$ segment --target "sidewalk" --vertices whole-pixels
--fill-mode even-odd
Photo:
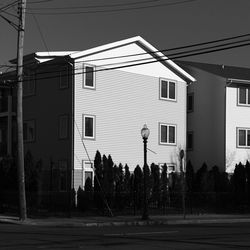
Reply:
[[[186,215],[186,218],[184,220],[183,215],[154,215],[150,216],[150,219],[145,221],[141,220],[140,216],[126,216],[104,217],[83,217],[61,218],[52,217],[46,218],[33,219],[29,218],[25,221],[20,221],[18,217],[0,215],[0,223],[16,224],[23,225],[41,226],[64,227],[91,227],[96,226],[100,227],[105,226],[116,226],[153,225],[165,225],[190,224],[213,223],[229,223],[246,222],[250,222],[250,214],[238,215],[211,214],[203,214],[201,215]]]

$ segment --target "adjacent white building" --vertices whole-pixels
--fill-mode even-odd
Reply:
[[[179,61],[178,64],[185,68],[191,74],[196,78],[197,82],[188,87],[187,107],[188,111],[188,115],[187,136],[188,140],[187,145],[187,159],[191,161],[195,169],[200,168],[205,161],[210,168],[216,165],[222,170],[225,170],[230,173],[234,171],[235,165],[241,162],[245,164],[246,160],[250,160],[250,69],[220,65],[215,65],[202,63]]]

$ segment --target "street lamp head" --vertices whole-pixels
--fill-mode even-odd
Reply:
[[[150,132],[150,130],[148,129],[146,124],[144,124],[143,128],[141,130],[141,135],[143,139],[148,139]]]

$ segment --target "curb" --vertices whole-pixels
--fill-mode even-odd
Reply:
[[[231,223],[250,223],[250,218],[226,218],[224,219],[194,219],[164,220],[160,220],[138,221],[140,220],[132,221],[124,221],[102,222],[64,222],[59,222],[61,223],[55,222],[39,222],[30,220],[24,221],[8,219],[0,219],[0,224],[14,224],[18,225],[37,226],[60,227],[96,227],[119,226],[139,226],[162,225],[181,225],[198,224],[202,224]]]

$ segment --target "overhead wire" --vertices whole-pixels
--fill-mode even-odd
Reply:
[[[115,9],[97,10],[81,11],[63,12],[33,12],[33,14],[40,15],[63,15],[80,14],[86,14],[101,13],[120,12],[124,11],[139,10],[152,8],[156,8],[160,7],[177,5],[181,4],[188,3],[196,1],[200,1],[198,0],[184,0],[179,2],[167,3],[157,4],[145,6],[132,7]],[[29,9],[28,8],[26,14],[31,14],[29,11]]]
[[[78,6],[69,7],[71,6],[63,7],[45,7],[29,8],[26,9],[30,10],[55,10],[68,9],[66,10],[73,9],[81,9],[98,8],[103,8],[116,7],[125,6],[136,5],[148,3],[157,2],[161,0],[148,0],[144,1],[140,1],[128,3],[113,4],[97,5]]]
[[[42,32],[41,28],[37,19],[35,15],[33,14],[32,13],[33,19],[34,19],[38,29],[40,35],[43,43],[45,47],[45,48],[47,51],[49,55],[49,50],[46,42]]]
[[[239,47],[248,46],[250,39],[241,40],[212,46],[200,48],[169,54],[166,56],[169,58],[162,58],[157,54],[151,61],[151,58],[144,58],[135,60],[119,62],[120,63],[113,63],[97,66],[101,69],[97,69],[93,72],[116,69],[127,67],[139,66],[139,65],[157,62],[158,61],[164,61],[171,60],[198,55],[221,51]],[[186,48],[191,48],[196,46],[217,43],[221,41],[228,41],[249,36],[249,34],[245,34],[229,38],[219,39],[212,41],[189,45],[163,50],[159,50],[152,52],[154,56],[157,52],[170,51]],[[60,70],[49,71],[37,72],[36,75],[55,74],[62,71]],[[120,58],[125,57],[139,55],[150,54],[152,53],[137,53],[139,54],[126,55],[114,57],[107,57],[106,59]],[[54,78],[58,77],[56,74],[55,76],[39,77],[36,79],[38,80]],[[114,67],[107,67],[108,66],[113,66],[121,63],[129,65],[125,65]],[[80,74],[84,74],[86,72],[75,72],[74,75]],[[94,59],[97,60],[102,60],[105,58]],[[52,63],[52,67],[57,65]],[[100,68],[106,66],[107,68]],[[85,63],[90,61],[86,60]]]
[[[14,6],[18,3],[18,1],[14,1],[0,8],[0,13],[0,17],[8,23],[14,28],[17,30],[18,29],[18,25],[16,24],[12,21],[7,18],[2,14],[1,13],[3,13],[11,16],[17,18],[17,16],[11,13],[7,12],[7,10]]]
[[[16,5],[17,3],[18,5],[18,0],[14,1],[0,8],[0,12],[4,10],[6,10]]]
[[[211,44],[215,44],[221,42],[233,40],[241,38],[249,37],[250,39],[250,34],[243,34],[241,35],[223,38],[221,39],[212,40],[205,42],[191,44],[167,49],[162,49],[148,52],[136,53],[125,55],[115,56],[109,57],[105,57],[92,59],[81,61],[84,62],[93,62],[112,59],[116,59],[144,55],[148,54],[153,55],[159,52],[164,53],[162,52],[167,52],[176,50],[180,50],[189,48],[207,45]],[[33,63],[27,63],[23,65],[26,66],[33,65]],[[51,62],[50,65],[58,65],[60,64],[56,63]],[[14,65],[8,65],[8,67],[17,67]],[[237,42],[241,42],[242,40],[238,41],[234,41]]]
[[[163,58],[159,56],[156,56],[156,58],[145,58],[134,60],[115,63],[106,64],[98,66],[98,69],[96,69],[92,72],[104,71],[124,68],[131,67],[148,64],[158,62],[165,62],[165,61],[177,59],[187,57],[215,52],[246,46],[250,46],[250,39],[247,39],[243,41],[233,42],[228,43],[219,45],[207,47],[208,48],[200,48],[187,51],[179,52],[167,55],[167,56],[163,55]],[[57,75],[53,76],[49,76],[45,78],[43,77],[39,77],[39,75],[50,74],[62,72],[62,70],[52,70],[54,71],[49,71],[37,72],[36,75],[38,75],[37,80],[54,78],[58,77]],[[86,72],[82,71],[80,72],[76,72],[72,75],[85,74],[85,73]],[[114,65],[119,65],[121,66],[116,66]],[[115,66],[115,67],[109,67],[111,66]],[[121,65],[122,64],[126,64],[125,65]]]

